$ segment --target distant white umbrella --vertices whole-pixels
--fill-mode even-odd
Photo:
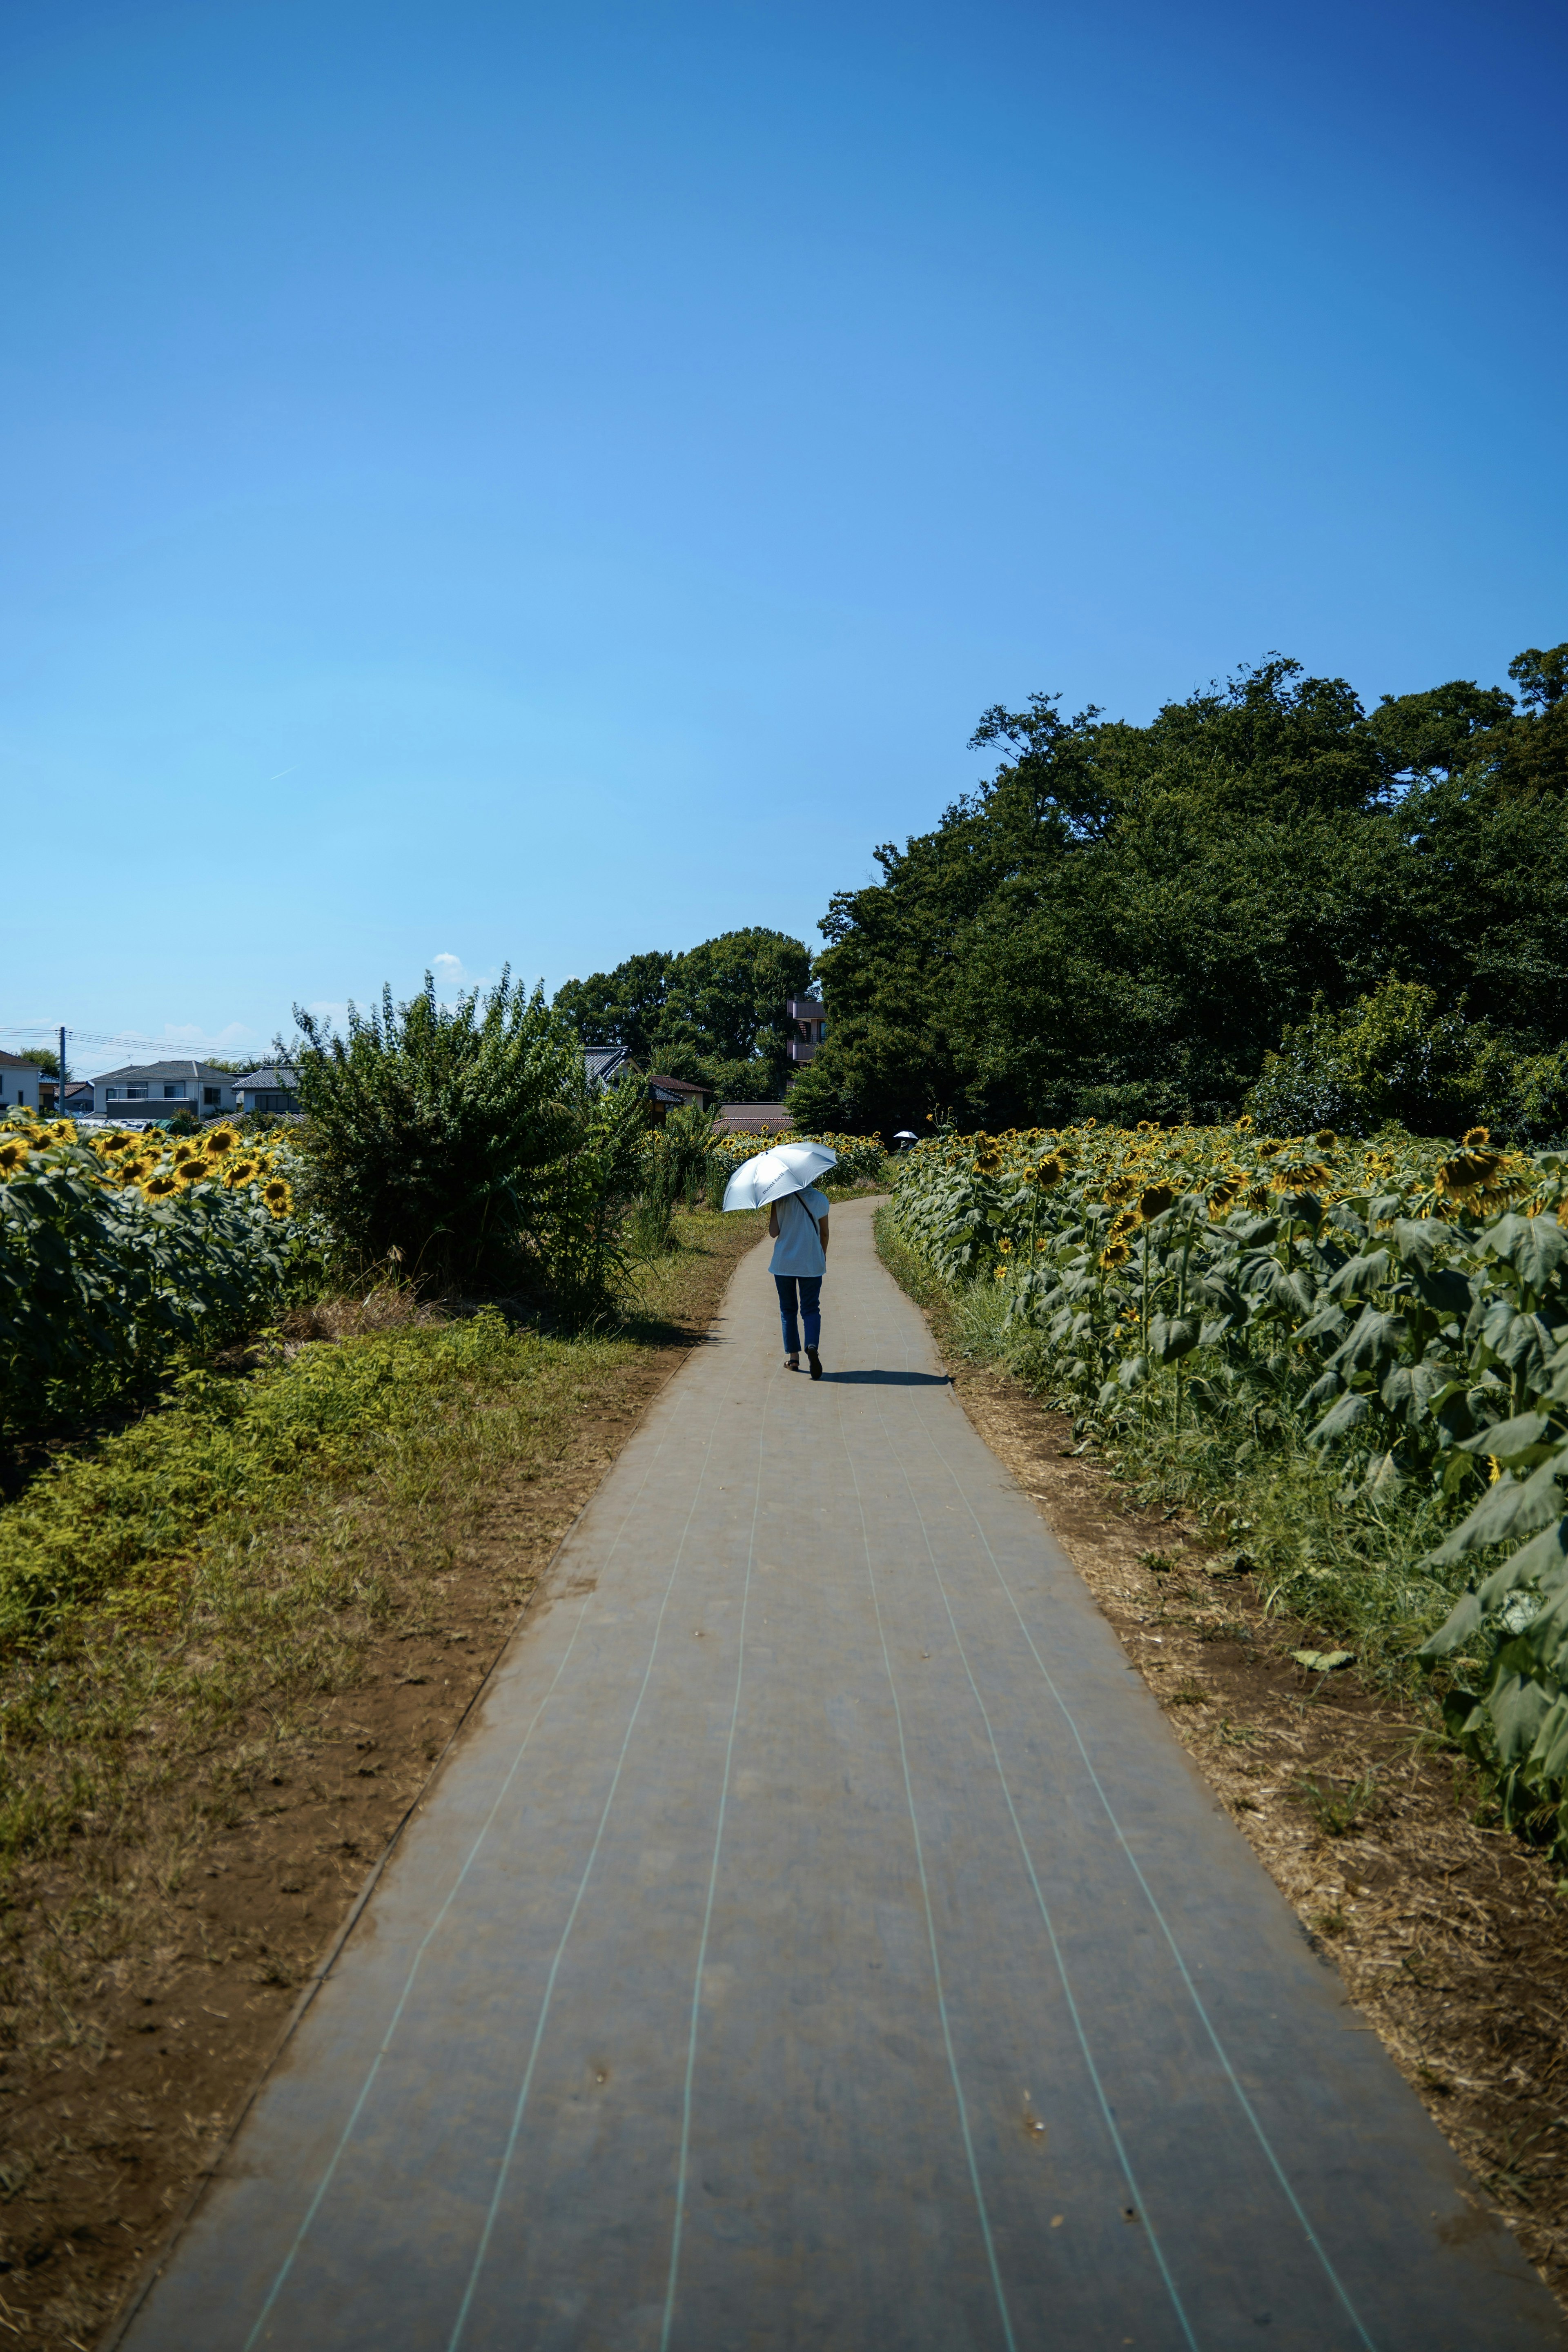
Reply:
[[[837,1155],[832,1149],[815,1143],[781,1144],[751,1158],[735,1170],[727,1185],[723,1202],[724,1211],[759,1208],[808,1188],[826,1169],[837,1164]]]

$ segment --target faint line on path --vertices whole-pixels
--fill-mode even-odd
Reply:
[[[707,1475],[715,1433],[723,1412],[721,1407],[710,1427],[700,1469],[656,1621],[647,1662],[590,1850],[548,1973],[543,1996],[497,2179],[457,2319],[448,2340],[447,2352],[456,2352],[466,2326],[481,2270],[487,2256],[499,2208],[519,2138],[560,1967],[588,1885],[647,1688],[668,1604],[685,1554],[687,1541]],[[727,1393],[721,1404],[731,1402]]]
[[[660,2338],[660,2352],[666,2352],[673,2324],[685,2210],[693,2088],[701,1990],[725,1822],[743,1670],[747,1614],[754,1563],[767,1412],[778,1374],[775,1370],[765,1391],[759,1425],[753,1506],[743,1587],[733,1696],[708,1888],[694,1979],[683,2095],[682,2120],[668,2273]]]
[[[1047,1686],[1068,1726],[1112,1831],[1165,1938],[1185,1988],[1232,2089],[1300,2225],[1367,2352],[1377,2352],[1377,2347],[1305,2211],[1250,2100],[1244,2090],[1187,1966],[1186,1959],[1122,1830],[1121,1822],[1094,1767],[1078,1725],[1038,1651],[1011,1587],[996,1559],[984,1529],[963,1484],[932,1433],[927,1440],[963,1501],[997,1580],[1006,1597]]]
[[[1001,1788],[1049,1942],[1075,2031],[1116,2156],[1186,2342],[1197,2352],[1197,2341],[1183,2305],[1103,2086],[1082,2021],[1051,1915],[1041,1889],[1034,1860],[1017,1816],[990,1717],[961,1636],[919,1498],[884,1415],[879,1410],[886,1445],[904,1478],[906,1489],[919,1521],[931,1570],[945,1609],[952,1634],[983,1721]]]
[[[975,2206],[987,2256],[1000,2320],[1008,2352],[1017,2351],[975,2156],[945,2000],[936,1933],[906,1746],[900,1703],[883,1623],[858,1479],[841,1412],[837,1416],[840,1440],[855,1493],[864,1556],[881,1653],[892,1701],[900,1756],[924,1910],[938,2010]]]

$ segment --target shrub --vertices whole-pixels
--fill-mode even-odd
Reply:
[[[1552,1140],[1568,1123],[1568,1054],[1523,1056],[1482,1022],[1468,1020],[1462,1008],[1440,1013],[1436,994],[1426,986],[1387,979],[1377,991],[1336,1013],[1320,1006],[1304,1023],[1286,1030],[1279,1052],[1267,1055],[1262,1074],[1247,1097],[1247,1109],[1259,1127],[1279,1135],[1308,1133],[1323,1126],[1363,1138],[1392,1124],[1421,1135],[1455,1134],[1480,1121],[1522,1143]]]
[[[437,1002],[432,975],[411,1003],[395,1007],[388,986],[378,1014],[350,1007],[346,1038],[296,1007],[304,1046],[294,1057],[305,1130],[309,1192],[343,1246],[365,1261],[394,1258],[413,1276],[460,1286],[517,1282],[531,1270],[580,1287],[586,1259],[603,1260],[602,1194],[617,1178],[601,1147],[627,1119],[598,1116],[573,1024],[504,974],[493,990],[470,992],[449,1008]]]

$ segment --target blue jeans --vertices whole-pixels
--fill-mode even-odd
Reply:
[[[796,1317],[796,1294],[805,1328],[805,1341],[807,1350],[816,1350],[820,1340],[821,1320],[819,1303],[822,1276],[774,1276],[780,1305],[784,1345],[786,1354],[799,1354],[801,1340]]]

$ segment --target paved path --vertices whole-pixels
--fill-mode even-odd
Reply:
[[[923,1322],[876,1262],[866,1205],[836,1208],[825,1382],[782,1372],[764,1252],[742,1264],[716,1332],[653,1409],[569,1541],[555,1571],[123,2341],[132,2351],[720,2352],[808,2346],[827,2352],[1102,2352],[1100,2347],[1494,2352],[1564,2344],[1558,2312],[1508,2237],[1460,2194],[1468,2179],[1182,1752],[1037,1513],[973,1433],[940,1374]]]

